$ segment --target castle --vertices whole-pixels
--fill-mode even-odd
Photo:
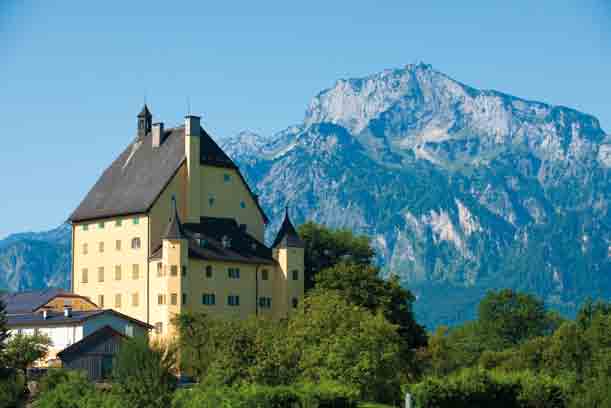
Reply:
[[[101,308],[110,308],[154,326],[155,337],[173,336],[172,317],[184,311],[203,312],[211,316],[243,318],[252,315],[273,318],[287,317],[304,295],[304,246],[289,218],[288,209],[281,227],[271,247],[264,245],[264,230],[269,220],[238,168],[201,126],[199,116],[185,116],[184,126],[166,129],[162,123],[152,123],[152,116],[146,104],[137,117],[137,136],[105,171],[70,217],[72,225],[72,292],[88,297]]]

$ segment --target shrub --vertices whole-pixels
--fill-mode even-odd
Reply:
[[[85,375],[79,372],[73,371],[67,371],[65,372],[52,374],[45,387],[47,387],[46,391],[41,393],[36,404],[36,408],[81,408],[81,402],[95,392],[95,388]]]
[[[25,384],[22,375],[8,375],[0,377],[0,408],[6,408],[15,407],[20,399],[23,393]]]

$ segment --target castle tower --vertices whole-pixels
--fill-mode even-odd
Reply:
[[[138,137],[143,137],[151,131],[152,125],[152,115],[147,106],[146,103],[137,117],[137,133]]]
[[[298,305],[299,299],[303,298],[305,289],[304,282],[304,243],[299,236],[290,219],[288,208],[286,206],[284,219],[272,246],[274,259],[278,262],[282,273],[277,292],[280,296],[279,302],[277,302],[278,309],[282,314],[286,311],[290,314]]]

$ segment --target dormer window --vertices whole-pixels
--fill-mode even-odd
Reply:
[[[225,235],[225,236],[222,237],[221,243],[224,249],[225,248],[229,248],[231,245],[231,241],[229,237]]]

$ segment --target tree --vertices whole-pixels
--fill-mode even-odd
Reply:
[[[299,225],[298,232],[305,245],[305,264],[306,290],[313,288],[315,276],[322,270],[333,266],[342,261],[357,264],[366,265],[370,265],[374,259],[375,253],[370,244],[370,239],[365,236],[355,236],[349,229],[342,229],[332,230],[324,226],[310,222]]]
[[[531,295],[516,292],[510,289],[505,289],[498,291],[490,291],[479,304],[478,313],[478,318],[481,334],[487,341],[490,348],[497,350],[510,346],[517,345],[530,338],[550,334],[551,328],[551,323],[542,301]]]
[[[349,303],[340,293],[331,291],[317,291],[306,297],[289,322],[287,341],[290,343],[290,350],[298,354],[298,366],[300,379],[307,382],[332,381],[339,382],[358,390],[361,398],[381,402],[393,402],[397,395],[401,378],[401,339],[397,331],[397,326],[388,322],[381,313],[373,313],[362,307]]]
[[[30,335],[16,334],[11,336],[6,344],[5,355],[5,361],[8,366],[22,371],[24,376],[25,382],[27,385],[27,368],[37,361],[45,357],[48,353],[48,349],[51,344],[51,341],[48,336],[39,334]]]
[[[9,336],[7,325],[6,305],[0,297],[0,358],[2,355],[5,347],[5,343]]]
[[[174,347],[160,344],[150,345],[146,337],[135,337],[123,343],[117,354],[113,370],[113,378],[114,382],[113,391],[125,402],[125,406],[142,407],[167,407],[171,403],[172,393],[176,384],[176,378],[171,372],[176,363]]]
[[[415,321],[412,305],[415,298],[409,290],[402,288],[398,278],[393,275],[388,281],[380,277],[379,268],[372,265],[340,262],[340,263],[323,270],[317,274],[315,286],[317,290],[332,291],[338,291],[344,295],[348,301],[369,310],[374,313],[381,312],[389,322],[398,326],[398,333],[403,338],[408,349],[418,348],[426,345],[427,339],[425,329]]]

